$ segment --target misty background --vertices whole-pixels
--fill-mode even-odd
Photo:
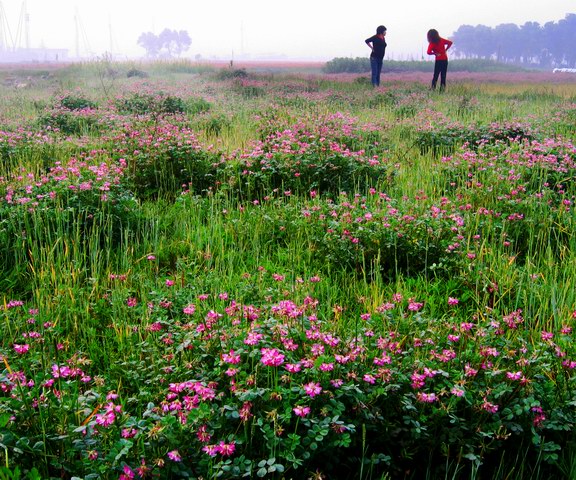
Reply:
[[[256,0],[208,2],[175,0],[154,1],[148,0],[101,0],[97,2],[81,2],[77,0],[12,0],[0,2],[0,53],[4,61],[59,61],[97,58],[103,55],[119,60],[144,58],[151,53],[138,42],[144,33],[159,37],[165,30],[188,33],[190,41],[186,48],[169,54],[179,57],[200,60],[298,60],[325,61],[338,57],[361,57],[370,54],[363,40],[374,34],[377,25],[384,24],[388,29],[386,58],[398,60],[420,60],[426,57],[426,31],[434,27],[444,36],[462,40],[460,54],[474,46],[480,46],[498,58],[515,57],[519,42],[526,42],[525,36],[514,34],[513,27],[507,28],[508,37],[499,36],[499,46],[490,34],[505,25],[520,27],[532,22],[533,32],[566,19],[567,14],[576,12],[574,0],[523,1],[487,0],[480,2],[461,0],[446,0],[440,3],[421,0],[354,5],[342,0],[312,2],[301,0],[271,5],[270,1]],[[576,29],[572,22],[563,38],[573,39]],[[531,35],[531,43],[543,41],[537,36]]]

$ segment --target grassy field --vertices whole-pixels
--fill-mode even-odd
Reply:
[[[120,64],[103,61],[80,65],[41,65],[0,69],[0,479],[272,478],[277,479],[576,479],[576,350],[573,331],[576,317],[576,75],[541,73],[449,73],[446,93],[428,90],[431,73],[387,74],[381,87],[373,90],[366,75],[322,75],[318,66],[203,65],[183,63]]]

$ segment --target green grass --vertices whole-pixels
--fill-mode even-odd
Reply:
[[[362,81],[290,71],[229,75],[195,62],[117,64],[106,60],[45,70],[15,71],[14,75],[34,79],[28,87],[0,86],[0,286],[0,451],[5,478],[117,478],[144,467],[160,478],[320,478],[569,478],[574,475],[576,360],[572,329],[576,310],[574,106],[565,100],[576,97],[576,83],[525,83],[521,76],[451,77],[445,93],[429,92],[426,81],[398,75],[377,91]],[[69,95],[94,102],[97,108],[81,113],[62,109],[61,98]],[[140,112],[119,112],[117,98],[131,99],[138,94]],[[235,454],[205,454],[202,447],[234,444]],[[159,107],[167,97],[181,110],[167,112]],[[131,68],[147,72],[147,78],[126,77]],[[314,382],[323,388],[315,397],[305,390]],[[62,129],[47,128],[47,119],[56,116]],[[286,370],[288,364],[306,365],[297,371]],[[302,417],[293,408],[310,407]],[[225,359],[236,353],[240,363]]]

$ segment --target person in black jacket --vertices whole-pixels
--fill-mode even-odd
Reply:
[[[387,45],[385,39],[386,31],[386,27],[382,25],[377,27],[375,35],[365,40],[365,42],[372,50],[370,57],[371,69],[371,78],[372,84],[375,88],[380,85],[380,78],[385,50]]]

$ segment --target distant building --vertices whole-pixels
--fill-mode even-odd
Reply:
[[[19,48],[12,50],[0,50],[0,63],[25,63],[32,62],[36,63],[55,62],[64,62],[68,61],[68,49],[38,48]]]

